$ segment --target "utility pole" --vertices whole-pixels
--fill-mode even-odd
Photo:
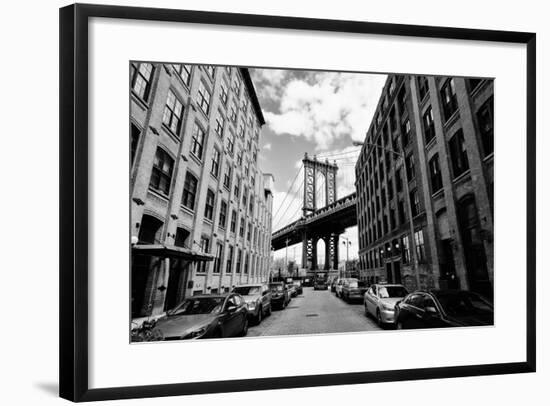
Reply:
[[[286,245],[285,252],[285,268],[288,272],[288,244],[290,240],[287,238],[285,241]]]
[[[344,269],[344,273],[346,276],[347,272],[347,268],[349,260],[349,246],[351,246],[351,243],[347,237],[341,237],[341,238],[346,240],[341,242],[346,246],[346,261]]]

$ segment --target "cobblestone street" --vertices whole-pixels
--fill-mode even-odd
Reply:
[[[311,288],[304,288],[303,294],[293,298],[286,309],[273,311],[271,316],[264,319],[259,326],[251,326],[248,332],[248,336],[263,336],[286,335],[326,333],[353,332],[379,330],[374,320],[365,316],[362,304],[358,302],[349,304],[338,298],[328,290],[321,290],[315,291]]]

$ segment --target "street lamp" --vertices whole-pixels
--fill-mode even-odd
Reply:
[[[346,240],[341,243],[346,246],[346,262],[344,268],[344,275],[348,274],[347,273],[347,268],[349,260],[349,248],[351,245],[352,244],[350,240],[349,242],[349,238],[341,236],[341,238]]]
[[[415,276],[417,287],[417,289],[420,289],[420,279],[418,271],[418,261],[416,249],[416,243],[414,237],[414,225],[411,206],[410,201],[410,195],[409,186],[407,178],[407,174],[405,172],[405,197],[406,203],[409,222],[410,234],[410,246],[412,251],[413,265],[413,272]],[[403,150],[398,151],[376,144],[368,142],[352,141],[352,146],[361,146],[365,145],[373,147],[378,148],[384,151],[389,152],[402,159],[403,163],[405,163],[405,156]],[[394,174],[395,172],[395,158],[393,164]]]

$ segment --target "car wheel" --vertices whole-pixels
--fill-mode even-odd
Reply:
[[[381,310],[377,309],[376,316],[377,320],[377,324],[381,327],[383,327],[383,324],[380,311]]]
[[[258,309],[258,314],[256,318],[256,324],[260,324],[263,318],[263,309],[260,305],[259,311]]]
[[[397,330],[401,330],[405,328],[404,327],[401,321],[397,321],[395,325],[395,327]]]

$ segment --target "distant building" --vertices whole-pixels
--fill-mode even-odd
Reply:
[[[356,166],[357,207],[361,273],[371,282],[380,281],[403,283],[410,289],[421,288],[455,287],[479,292],[492,298],[493,283],[493,80],[424,76],[402,76],[390,75],[386,82]]]
[[[131,213],[130,229],[133,242],[131,279],[132,317],[157,314],[173,307],[185,297],[195,294],[225,292],[240,283],[267,281],[269,274],[273,176],[261,172],[257,165],[260,132],[264,119],[248,70],[243,68],[141,63],[131,63],[130,119],[131,145],[130,178]]]

